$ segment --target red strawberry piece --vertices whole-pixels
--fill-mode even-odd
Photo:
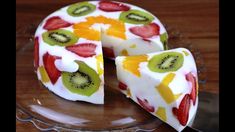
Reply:
[[[187,74],[186,75],[186,80],[190,82],[191,82],[192,86],[192,91],[191,89],[190,97],[193,101],[193,105],[195,105],[196,101],[197,92],[196,85],[197,82],[196,79],[191,72]]]
[[[82,43],[80,44],[69,46],[67,46],[66,49],[78,55],[78,56],[85,57],[91,57],[97,54],[95,52],[97,46],[95,44],[89,43]]]
[[[124,90],[128,89],[127,88],[127,85],[121,82],[120,81],[118,85],[119,89]]]
[[[45,68],[52,83],[53,84],[55,84],[59,77],[60,77],[61,73],[56,67],[54,63],[56,59],[61,59],[61,57],[59,57],[51,55],[47,52],[47,54],[46,52],[43,56],[43,61]]]
[[[174,107],[172,110],[173,113],[177,118],[178,114],[178,109]]]
[[[114,2],[105,0],[104,0],[100,2],[99,3],[99,7],[98,8],[103,11],[109,12],[122,11],[127,11],[131,8],[130,7],[121,3]]]
[[[156,23],[152,23],[148,25],[138,26],[132,27],[129,29],[131,33],[132,32],[134,34],[143,38],[150,38],[156,35],[159,35],[159,31],[160,29],[159,25],[156,24]]]
[[[37,41],[39,41],[37,36],[34,40],[34,67],[37,69],[39,66],[39,42]]]
[[[111,58],[115,58],[114,52],[113,49],[105,47],[102,47],[103,53],[105,57]]]
[[[177,116],[177,118],[182,126],[185,126],[187,124],[188,120],[190,105],[190,95],[188,94],[186,94],[182,100],[180,104],[178,109],[174,107],[172,110],[173,114]]]
[[[59,17],[60,16],[55,16],[50,18],[46,21],[46,22],[43,28],[47,30],[53,30],[61,28],[68,27],[72,25],[71,23],[67,22]]]
[[[149,43],[151,42],[151,40],[144,38],[141,39]]]
[[[154,112],[154,108],[155,107],[151,106],[150,105],[146,99],[142,100],[137,97],[137,99],[139,103],[143,108],[149,112]]]

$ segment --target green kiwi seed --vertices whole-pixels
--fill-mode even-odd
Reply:
[[[72,5],[68,7],[67,12],[68,14],[74,17],[78,17],[87,15],[93,12],[94,10],[95,12],[96,6],[88,2],[79,2],[81,3],[77,3]]]
[[[150,59],[148,63],[148,67],[151,71],[156,72],[162,73],[169,72],[177,71],[178,69],[182,67],[184,60],[184,58],[182,54],[177,52],[164,52],[166,53],[162,53],[154,56]]]
[[[77,94],[86,96],[90,96],[98,90],[100,85],[101,81],[98,74],[91,68],[86,64],[84,62],[78,61],[77,60],[77,65],[78,63],[79,67],[78,71],[72,73],[68,72],[62,72],[62,81],[65,87],[71,92]]]
[[[136,24],[147,24],[151,23],[154,19],[154,17],[150,14],[146,12],[138,10],[131,10],[123,12],[122,12],[119,17],[119,21],[120,20],[127,23]]]
[[[160,41],[162,42],[164,49],[164,50],[168,50],[169,49],[168,46],[168,36],[166,32],[160,35]]]
[[[54,45],[63,46],[67,46],[72,45],[76,43],[78,39],[73,33],[67,30],[61,29],[57,29],[59,30],[54,30],[48,31],[42,34],[43,40],[48,44],[54,46]]]

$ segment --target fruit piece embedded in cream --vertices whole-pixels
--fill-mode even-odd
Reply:
[[[179,48],[175,49],[135,56],[120,56],[115,59],[117,73],[117,77],[119,81],[119,85],[118,86],[121,92],[141,106],[143,109],[157,117],[179,131],[183,130],[191,121],[195,115],[197,110],[198,102],[198,79],[196,66],[195,61],[190,51],[184,48]]]
[[[38,78],[48,89],[63,98],[74,101],[78,100],[98,104],[103,104],[104,100],[104,81],[103,77],[104,75],[103,56],[112,59],[120,55],[125,56],[137,55],[164,50],[165,45],[167,41],[168,36],[164,27],[158,19],[158,18],[149,12],[139,7],[129,4],[118,2],[102,0],[103,1],[92,1],[80,2],[69,5],[54,12],[44,19],[38,27],[35,34],[34,59],[34,65],[37,72]],[[126,68],[130,70],[135,74],[140,75],[137,69],[138,67],[131,68],[128,62]],[[143,57],[138,61],[133,63],[137,64],[146,61],[147,57]],[[192,78],[189,74],[188,80],[192,80]],[[195,96],[189,96],[193,98]]]

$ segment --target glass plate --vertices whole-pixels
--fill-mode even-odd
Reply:
[[[94,130],[99,131],[149,131],[157,130],[162,131],[174,131],[172,128],[144,110],[131,100],[126,98],[125,96],[118,91],[115,64],[112,60],[104,59],[105,71],[104,75],[105,77],[105,101],[104,105],[96,105],[78,101],[76,102],[68,101],[61,98],[49,91],[37,80],[37,76],[33,69],[33,45],[32,36],[37,26],[36,24],[23,28],[18,28],[16,32],[17,43],[16,44],[16,114],[16,118],[21,121],[34,123],[35,127],[43,131],[49,130],[62,131],[82,131],[80,130],[90,131]],[[202,57],[200,56],[200,52],[194,48],[191,43],[176,30],[168,27],[167,28],[169,35],[169,48],[184,47],[192,51],[195,57],[198,69],[200,88],[203,88],[206,81],[205,68]]]

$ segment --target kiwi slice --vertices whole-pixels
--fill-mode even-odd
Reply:
[[[63,46],[67,46],[72,45],[76,43],[78,39],[73,33],[67,30],[61,29],[57,29],[59,30],[54,30],[48,31],[42,34],[43,40],[48,44],[53,46],[54,45]]]
[[[62,72],[62,81],[65,87],[71,92],[77,94],[88,96],[90,96],[99,89],[99,88],[101,81],[98,74],[91,68],[86,64],[84,62],[78,61],[77,62],[79,66],[79,67],[78,71],[72,73],[68,72]]]
[[[94,10],[95,12],[96,6],[90,3],[86,2],[80,2],[82,3],[77,3],[72,5],[68,7],[67,12],[68,14],[74,17],[78,17],[86,15],[93,12]]]
[[[163,44],[164,50],[168,50],[169,49],[168,46],[168,36],[166,32],[160,35],[160,40]]]
[[[166,53],[159,54],[154,56],[150,59],[148,63],[148,67],[151,71],[156,72],[162,73],[169,72],[177,71],[180,67],[182,67],[184,59],[183,55],[181,53],[175,52],[164,52]]]
[[[151,23],[154,19],[154,17],[150,14],[149,13],[138,10],[131,10],[123,12],[122,12],[119,17],[119,21],[120,20],[127,23],[136,24],[147,24]]]

